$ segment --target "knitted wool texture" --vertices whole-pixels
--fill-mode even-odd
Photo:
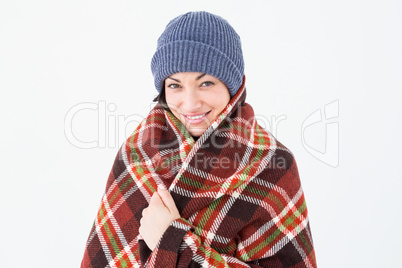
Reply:
[[[151,69],[154,77],[154,81],[156,89],[160,93],[164,86],[164,81],[169,75],[180,72],[197,72],[206,73],[218,78],[228,87],[231,97],[233,97],[241,86],[244,73],[244,61],[241,46],[241,41],[239,36],[228,22],[220,16],[204,11],[196,11],[183,14],[175,18],[168,23],[162,35],[158,38],[157,49],[151,61]]]
[[[245,76],[241,87],[222,112],[196,142],[177,118],[157,104],[120,148],[109,176],[99,210],[88,239],[81,267],[261,267],[317,267],[306,203],[300,181],[297,166],[292,153],[271,134],[257,124],[252,107],[246,101]],[[181,217],[170,224],[153,251],[149,249],[139,233],[140,219],[158,185],[166,187],[172,195]]]

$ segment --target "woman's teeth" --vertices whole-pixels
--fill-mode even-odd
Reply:
[[[207,114],[206,112],[205,114],[197,116],[186,116],[187,118],[192,119],[197,119],[201,118]]]

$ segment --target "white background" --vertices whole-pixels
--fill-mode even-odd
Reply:
[[[44,1],[12,1],[0,0],[0,50],[1,130],[0,245],[1,267],[79,267],[90,230],[115,157],[121,144],[148,112],[156,95],[150,65],[158,37],[171,19],[188,11],[205,10],[222,16],[235,28],[242,40],[248,94],[247,101],[265,122],[268,129],[295,154],[308,208],[318,267],[394,267],[400,262],[402,217],[400,211],[401,199],[400,195],[402,171],[399,152],[401,148],[402,32],[402,5],[400,1],[219,1]],[[339,115],[327,122],[325,118],[307,129],[303,124],[313,113],[332,103],[329,107]],[[64,121],[75,106],[83,104],[100,108],[96,110],[86,109],[76,113],[67,129]],[[84,148],[65,135],[67,130],[74,134],[76,140],[99,143],[92,148]],[[114,109],[106,110],[107,120],[99,115],[103,104]],[[322,157],[311,154],[312,148],[322,152]],[[126,119],[113,126],[117,118]],[[274,124],[274,117],[283,119]]]

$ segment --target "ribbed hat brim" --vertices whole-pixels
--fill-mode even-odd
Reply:
[[[243,74],[244,70],[239,70],[234,62],[224,54],[215,48],[206,44],[189,40],[179,40],[175,41],[172,41],[161,47],[156,51],[151,61],[151,69],[155,79],[155,87],[160,93],[164,86],[164,79],[172,74],[180,72],[202,72],[217,77],[228,87],[230,95],[233,96],[242,84]],[[237,81],[236,85],[233,81]]]

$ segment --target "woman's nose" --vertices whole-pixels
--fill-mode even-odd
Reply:
[[[189,112],[194,111],[201,107],[201,101],[196,91],[194,90],[187,90],[184,95],[183,102],[185,109]]]

